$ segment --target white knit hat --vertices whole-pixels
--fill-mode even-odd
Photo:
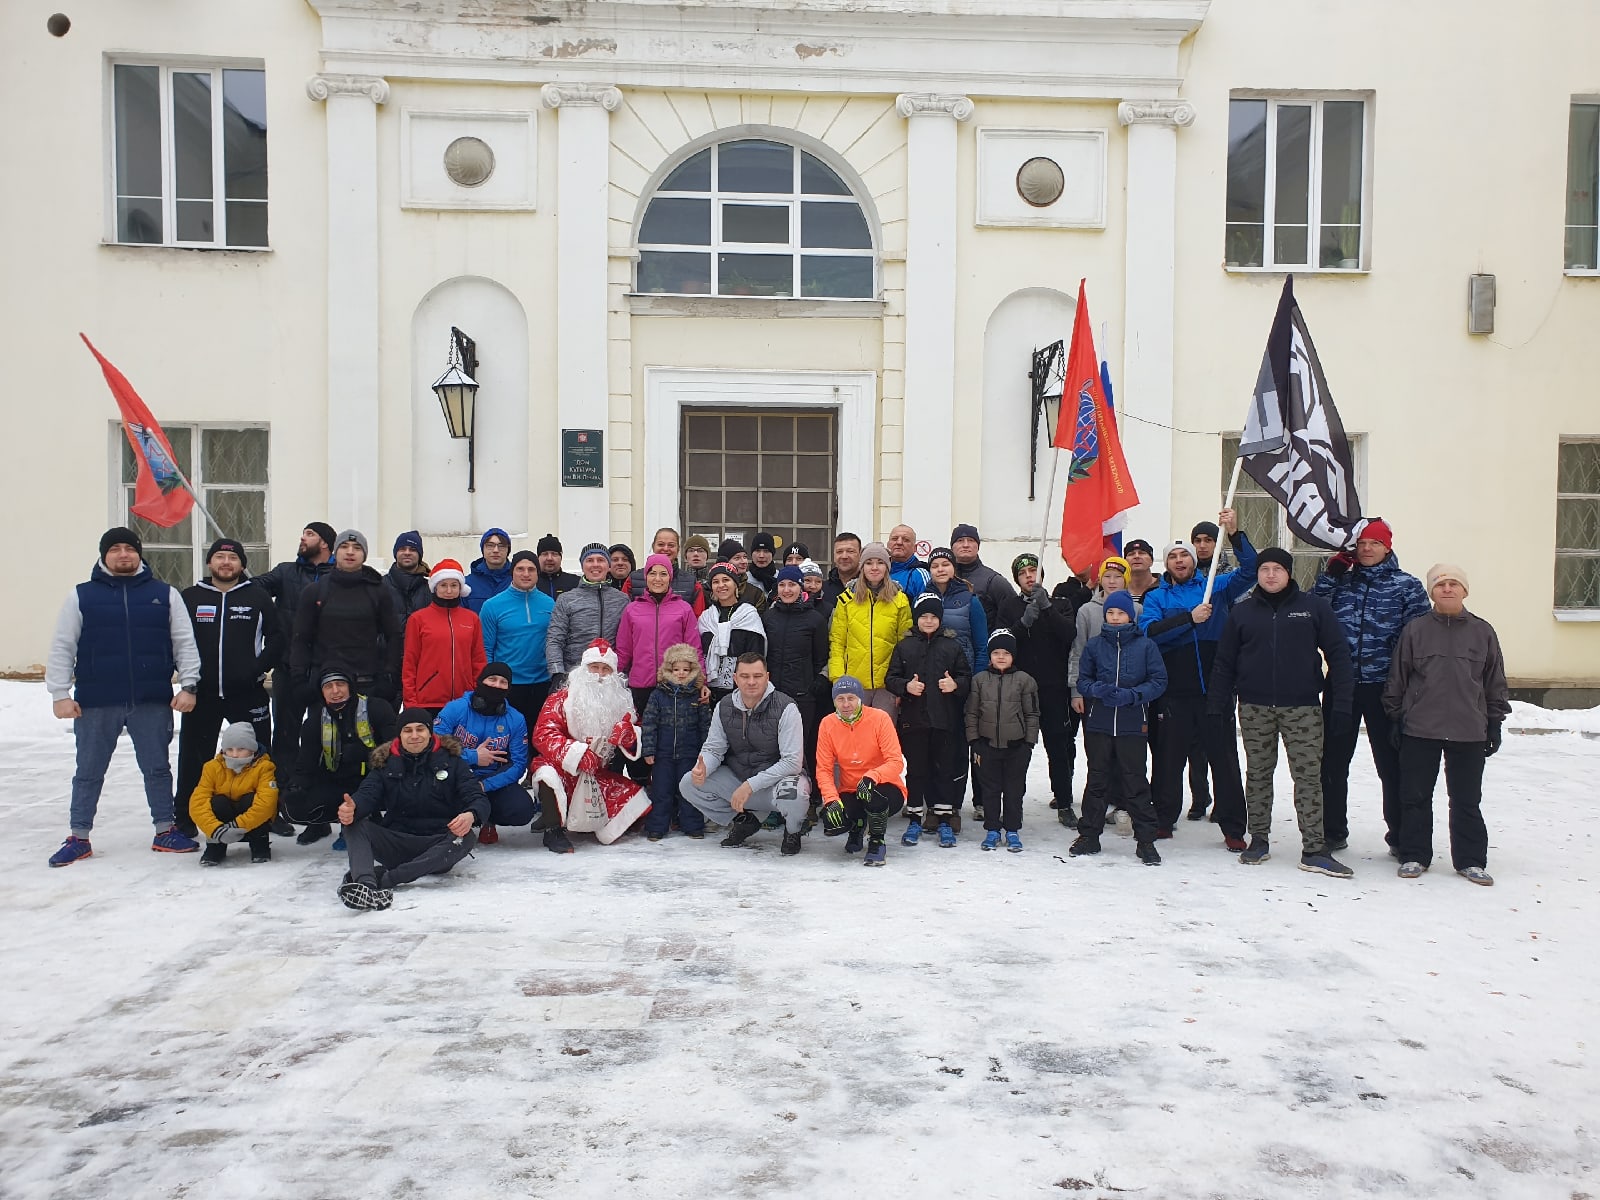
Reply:
[[[588,644],[582,654],[581,663],[585,668],[594,663],[603,663],[615,671],[619,665],[617,655],[611,644],[603,638],[597,638]]]
[[[1199,564],[1198,556],[1192,543],[1179,539],[1168,543],[1163,551],[1162,562],[1165,566],[1168,557],[1173,551],[1181,550],[1189,554],[1192,562]]]
[[[439,561],[430,572],[428,579],[428,585],[431,593],[435,590],[439,582],[455,579],[461,584],[461,595],[465,597],[471,594],[471,587],[466,581],[465,573],[458,560],[447,558]]]

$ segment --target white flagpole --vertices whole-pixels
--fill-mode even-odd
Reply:
[[[172,467],[186,491],[191,495],[194,503],[194,508],[201,512],[219,538],[225,538],[229,536],[220,526],[201,501],[199,496],[177,464],[174,456],[172,460]]]
[[[1223,507],[1228,510],[1233,507],[1236,489],[1242,467],[1243,456],[1238,456],[1235,461]],[[1211,597],[1220,554],[1220,542],[1213,554],[1202,601],[1203,604],[1209,604]]]
[[[1053,454],[1051,470],[1046,492],[1045,513],[1038,556],[1042,569],[1050,525],[1050,513],[1056,476],[1060,457],[1060,448],[1056,447]]]

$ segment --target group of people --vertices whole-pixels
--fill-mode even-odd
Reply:
[[[63,603],[45,676],[57,717],[74,719],[77,748],[68,837],[49,863],[61,867],[88,857],[99,794],[120,731],[130,732],[155,828],[152,849],[223,863],[232,842],[245,841],[253,862],[270,861],[272,832],[307,845],[335,834],[350,863],[338,893],[352,909],[387,908],[395,886],[450,867],[508,826],[532,826],[552,852],[572,852],[571,832],[609,843],[638,825],[650,840],[725,827],[725,847],[773,830],[791,855],[816,826],[872,867],[886,862],[890,819],[903,812],[902,844],[958,845],[969,782],[984,849],[1020,852],[1024,789],[1033,750],[1042,741],[1057,819],[1076,831],[1071,856],[1098,854],[1107,828],[1133,835],[1137,859],[1154,866],[1182,817],[1214,820],[1241,864],[1270,859],[1274,770],[1280,741],[1290,758],[1302,869],[1347,878],[1348,773],[1363,721],[1381,785],[1387,843],[1403,878],[1418,878],[1432,863],[1433,795],[1441,759],[1449,793],[1452,866],[1472,882],[1490,884],[1481,800],[1483,762],[1497,750],[1508,707],[1503,661],[1493,628],[1465,608],[1466,572],[1441,563],[1422,582],[1400,569],[1387,523],[1371,519],[1304,591],[1285,550],[1255,550],[1227,509],[1162,550],[1139,538],[1048,592],[1037,556],[1017,555],[1008,581],[982,561],[979,531],[966,523],[920,558],[915,530],[897,525],[881,543],[840,532],[825,573],[807,549],[758,532],[749,547],[659,530],[641,567],[627,545],[586,544],[571,574],[555,535],[516,553],[505,529],[487,529],[470,568],[448,557],[428,566],[418,532],[398,535],[387,575],[369,565],[366,536],[313,521],[301,534],[298,557],[252,577],[243,545],[224,536],[208,549],[206,578],[181,592],[154,579],[132,529],[107,530],[92,574]],[[1080,812],[1073,811],[1078,734],[1088,765]],[[174,712],[182,713],[176,785],[167,764]],[[1216,569],[1224,536],[1236,565]]]

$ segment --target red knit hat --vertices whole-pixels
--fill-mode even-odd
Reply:
[[[1392,531],[1389,525],[1381,518],[1372,518],[1364,523],[1359,529],[1357,535],[1358,540],[1371,540],[1379,542],[1388,549],[1392,549]]]

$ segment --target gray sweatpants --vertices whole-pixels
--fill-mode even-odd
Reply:
[[[798,832],[808,811],[811,788],[810,780],[801,774],[782,779],[772,788],[753,791],[745,806],[746,811],[763,818],[769,813],[775,811],[782,814],[787,832]],[[730,801],[733,792],[744,782],[728,767],[721,766],[709,774],[704,786],[695,786],[691,772],[685,774],[680,781],[680,794],[709,820],[726,826],[734,816]]]

